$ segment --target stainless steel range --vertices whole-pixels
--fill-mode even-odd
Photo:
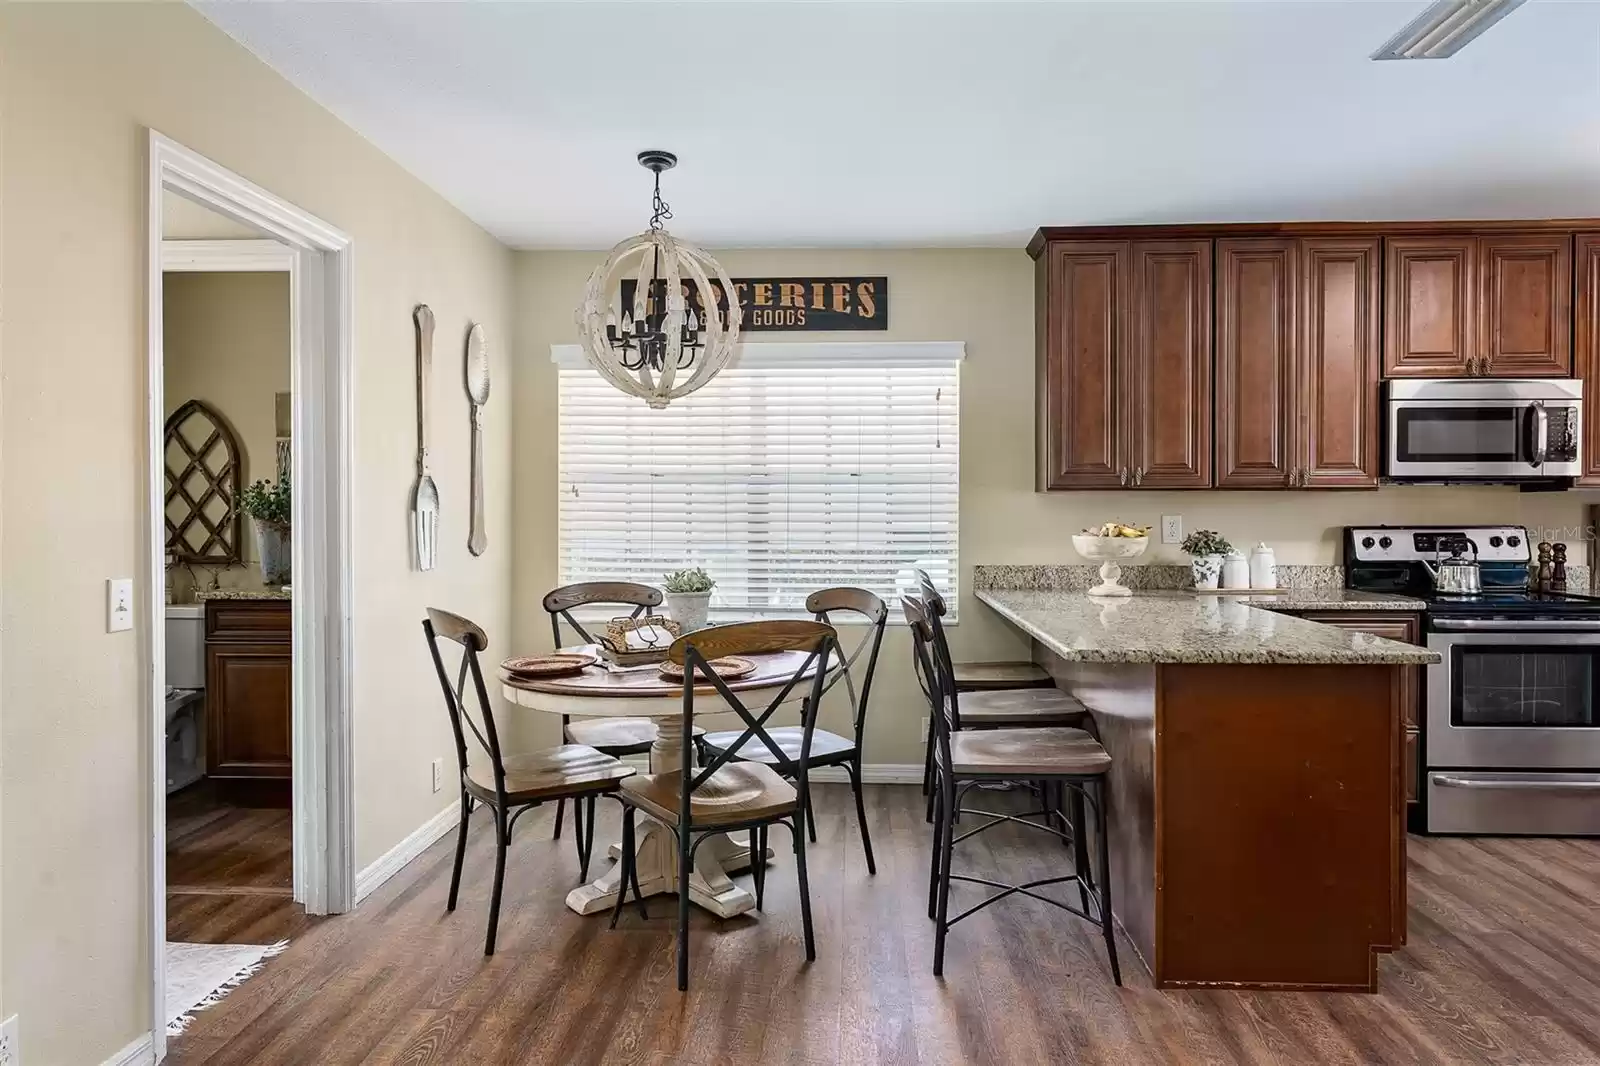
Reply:
[[[1429,648],[1440,653],[1442,662],[1425,668],[1424,689],[1422,802],[1429,833],[1600,835],[1600,599],[1585,595],[1536,591],[1530,587],[1530,545],[1523,527],[1346,527],[1344,546],[1347,584],[1352,588],[1414,595],[1427,600],[1425,628]],[[1433,574],[1453,555],[1456,567],[1477,562],[1479,593],[1468,595],[1441,593]]]

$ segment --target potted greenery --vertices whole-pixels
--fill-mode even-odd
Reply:
[[[701,567],[693,567],[679,570],[666,575],[664,586],[667,609],[671,618],[680,624],[682,632],[686,633],[704,628],[707,624],[710,596],[716,583]]]
[[[1191,569],[1195,589],[1216,589],[1224,558],[1233,548],[1217,531],[1205,530],[1196,530],[1186,536],[1180,546],[1181,550],[1192,557]]]
[[[244,490],[241,501],[243,512],[253,520],[258,556],[263,582],[270,586],[281,586],[289,583],[291,574],[291,486],[286,475],[275,484],[266,480],[258,480]]]

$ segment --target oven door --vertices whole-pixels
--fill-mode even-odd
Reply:
[[[1451,401],[1392,399],[1388,406],[1387,473],[1391,478],[1421,480],[1507,480],[1577,476],[1579,464],[1564,443],[1577,425],[1576,406],[1564,401],[1549,403],[1542,400],[1472,398]]]
[[[1473,620],[1435,619],[1427,644],[1441,655],[1441,662],[1426,668],[1427,708],[1426,762],[1429,769],[1478,768],[1509,770],[1600,769],[1600,620]]]

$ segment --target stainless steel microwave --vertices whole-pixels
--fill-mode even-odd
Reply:
[[[1394,379],[1385,384],[1385,474],[1390,480],[1431,482],[1531,482],[1573,478],[1580,474],[1582,383],[1576,379]]]

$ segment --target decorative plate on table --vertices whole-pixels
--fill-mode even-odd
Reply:
[[[587,667],[599,662],[594,655],[577,653],[558,653],[547,655],[511,657],[500,664],[506,672],[519,679],[540,679],[570,676],[580,673]]]
[[[749,659],[737,656],[727,656],[711,660],[709,666],[724,682],[737,680],[749,676],[757,670],[757,664]],[[662,662],[659,668],[662,676],[669,681],[682,681],[684,677],[684,665],[671,662]]]

